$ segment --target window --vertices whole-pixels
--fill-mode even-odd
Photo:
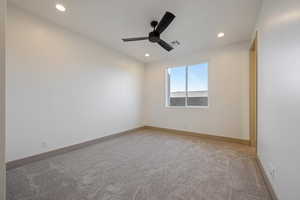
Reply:
[[[167,106],[178,107],[191,107],[195,106],[206,107],[208,106],[208,63],[202,63],[197,65],[174,67],[167,69]]]

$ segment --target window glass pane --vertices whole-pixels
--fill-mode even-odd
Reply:
[[[204,63],[200,64],[191,66],[188,67],[188,96],[187,105],[190,106],[208,106],[208,63]]]
[[[173,68],[169,68],[168,71],[170,80],[169,84],[169,92],[170,102],[169,100],[170,106],[185,106],[186,96],[186,67],[175,67]]]

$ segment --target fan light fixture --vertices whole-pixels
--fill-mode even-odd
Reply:
[[[156,21],[152,21],[150,24],[153,29],[148,35],[148,36],[143,37],[127,38],[125,38],[121,39],[125,42],[139,41],[144,40],[148,40],[149,42],[156,43],[161,46],[161,47],[167,51],[171,51],[173,48],[173,47],[162,39],[161,38],[160,36],[163,31],[169,26],[174,19],[175,17],[175,15],[170,12],[167,11],[164,15],[160,21],[161,22]]]

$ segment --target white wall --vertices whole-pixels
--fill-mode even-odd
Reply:
[[[5,198],[5,34],[6,4],[6,0],[0,0],[0,200],[4,200]]]
[[[275,178],[269,177],[280,200],[300,200],[300,176],[299,172],[300,166],[300,86],[300,0],[264,0],[262,10],[258,25],[259,36],[258,63],[258,153],[265,169],[268,171],[272,168],[276,169]]]
[[[243,42],[219,49],[196,53],[192,55],[185,56],[167,61],[152,64],[145,67],[145,86],[144,97],[145,101],[144,108],[144,123],[145,125],[189,131],[229,137],[244,139],[249,139],[249,51],[248,53],[249,42]],[[180,66],[188,64],[197,64],[205,61],[209,61],[209,108],[165,108],[165,69],[169,67]]]
[[[66,146],[79,143],[141,126],[142,96],[142,83],[144,66],[140,63],[102,47],[95,42],[22,11],[10,5],[8,9],[7,30],[7,151],[7,160],[9,161],[22,158]]]

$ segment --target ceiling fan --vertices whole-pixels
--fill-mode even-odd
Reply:
[[[121,39],[125,42],[136,41],[144,40],[148,40],[153,43],[157,43],[163,48],[168,51],[170,51],[174,48],[166,42],[160,38],[160,34],[168,27],[175,17],[175,15],[170,12],[166,12],[163,17],[160,21],[159,23],[156,21],[152,21],[150,24],[153,29],[153,31],[148,34],[148,37],[141,37],[131,38],[127,38]]]

